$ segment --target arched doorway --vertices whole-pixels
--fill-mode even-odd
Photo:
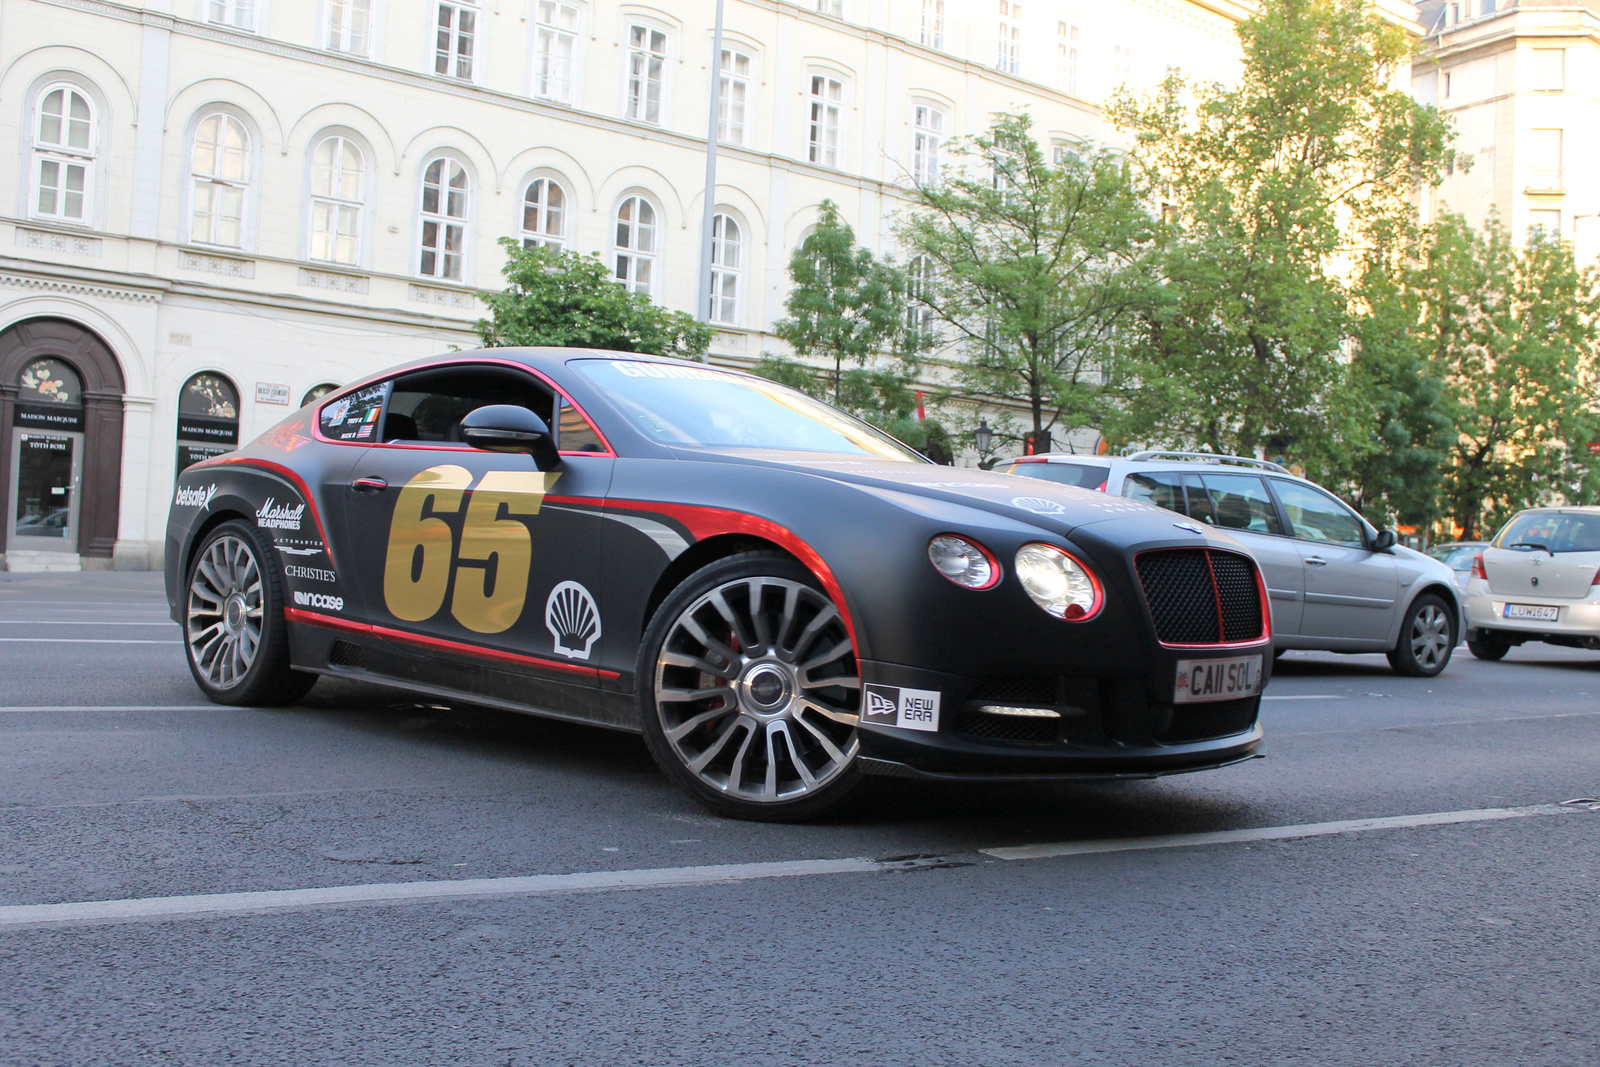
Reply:
[[[237,386],[227,377],[217,372],[207,371],[192,375],[180,389],[177,426],[177,455],[176,474],[201,461],[235,450],[239,439],[239,396]]]
[[[68,560],[75,557],[110,562],[116,539],[120,497],[124,378],[114,354],[100,337],[75,323],[57,319],[34,319],[0,331],[0,503],[5,509],[5,521],[0,523],[8,569],[15,569],[16,553],[48,552]]]

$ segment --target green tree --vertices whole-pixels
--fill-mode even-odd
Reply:
[[[1394,87],[1395,74],[1407,70],[1411,50],[1403,31],[1371,13],[1365,0],[1274,0],[1239,26],[1244,68],[1237,86],[1189,85],[1173,74],[1151,100],[1114,100],[1109,115],[1137,139],[1137,156],[1169,220],[1157,265],[1170,297],[1147,320],[1135,356],[1144,397],[1124,410],[1121,431],[1130,436],[1209,445],[1252,455],[1269,438],[1291,439],[1301,457],[1317,461],[1365,432],[1359,404],[1351,411],[1340,352],[1350,326],[1351,292],[1345,279],[1368,249],[1403,246],[1416,225],[1410,194],[1420,184],[1436,184],[1451,154],[1446,117]]]
[[[832,361],[831,400],[837,403],[843,399],[844,366],[847,362],[862,366],[887,358],[904,361],[913,355],[919,343],[906,312],[907,279],[904,272],[857,244],[853,229],[842,219],[833,201],[822,201],[816,226],[793,254],[788,270],[793,284],[785,303],[786,316],[773,324],[773,332],[791,346],[797,356]],[[914,364],[898,368],[905,381],[914,373]]]
[[[492,314],[475,326],[484,346],[566,346],[701,358],[709,346],[714,331],[684,312],[669,310],[652,302],[648,296],[623,289],[599,257],[541,247],[525,248],[512,238],[500,239],[508,255],[502,272],[508,281],[503,292],[480,295]]]
[[[1000,114],[984,134],[951,143],[951,161],[939,181],[911,191],[912,208],[897,230],[917,272],[915,299],[958,347],[952,377],[954,395],[974,402],[1026,409],[1029,431],[1038,436],[1083,425],[1100,425],[1111,407],[1116,345],[1130,321],[1157,295],[1144,259],[1155,229],[1129,165],[1108,152],[1089,147],[1049,164],[1031,134],[1027,115]]]
[[[1588,503],[1599,495],[1597,458],[1588,452],[1589,443],[1600,439],[1600,413],[1595,409],[1600,370],[1595,331],[1600,324],[1600,271],[1576,266],[1570,247],[1536,234],[1520,249],[1502,224],[1493,218],[1482,233],[1473,232],[1459,218],[1447,217],[1434,228],[1424,257],[1408,274],[1407,283],[1420,304],[1415,332],[1446,387],[1446,399],[1454,429],[1444,477],[1445,498],[1451,516],[1469,539],[1488,532],[1518,508],[1543,503]]]

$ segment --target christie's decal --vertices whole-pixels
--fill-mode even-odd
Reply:
[[[565,581],[555,587],[548,598],[545,610],[545,622],[554,639],[554,652],[569,658],[585,660],[589,659],[592,646],[602,633],[600,615],[595,600],[586,588],[577,582]]]
[[[256,514],[259,526],[266,529],[298,531],[301,527],[301,518],[305,510],[305,505],[301,504],[291,508],[287,504],[274,507],[275,499],[270,497]]]
[[[322,582],[333,583],[337,581],[336,573],[332,570],[304,566],[296,564],[289,564],[284,567],[286,575],[292,578],[304,579]]]
[[[175,506],[196,507],[203,511],[208,511],[210,502],[218,490],[216,483],[207,487],[191,486],[182,486],[176,490],[173,501]]]
[[[938,731],[941,693],[937,692],[907,688],[869,684],[864,686],[862,716],[864,722],[930,732]]]
[[[296,606],[305,607],[321,608],[334,611],[343,611],[344,601],[342,597],[333,595],[295,590],[293,594],[293,599]]]

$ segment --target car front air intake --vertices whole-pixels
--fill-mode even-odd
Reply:
[[[1186,548],[1148,551],[1136,556],[1135,565],[1161,644],[1183,646],[1218,645],[1252,641],[1266,636],[1266,613],[1262,588],[1252,559],[1239,553],[1205,548]]]

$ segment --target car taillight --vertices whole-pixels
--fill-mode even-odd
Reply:
[[[1108,481],[1103,480],[1099,485],[1095,487],[1095,491],[1100,492],[1105,492],[1107,487]]]
[[[1472,565],[1472,577],[1487,579],[1482,552],[1474,554]],[[1600,574],[1597,574],[1597,581],[1600,581]]]
[[[1600,569],[1598,569],[1591,583],[1592,586],[1600,586]]]

